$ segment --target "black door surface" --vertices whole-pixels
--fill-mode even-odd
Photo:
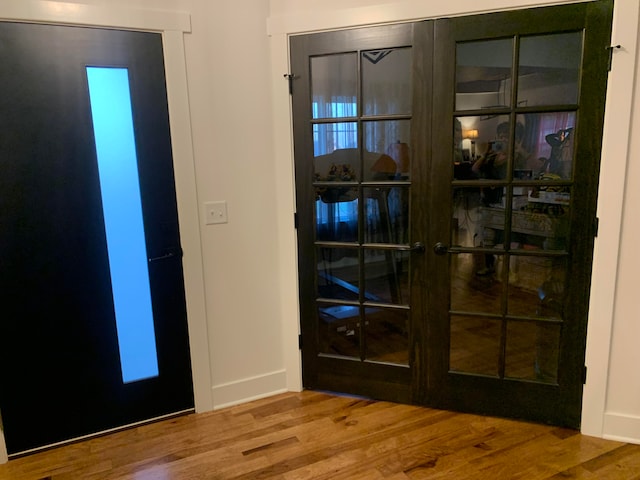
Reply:
[[[293,108],[297,195],[303,371],[304,386],[578,427],[580,420],[587,313],[595,220],[595,212],[613,2],[598,2],[297,36],[291,38],[291,61],[294,78]]]
[[[11,454],[194,407],[182,269],[161,38],[159,34],[47,25],[0,23],[0,228],[0,408],[8,450]]]

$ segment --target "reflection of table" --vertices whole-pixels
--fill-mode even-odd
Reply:
[[[515,233],[542,238],[544,248],[551,249],[563,249],[565,245],[568,234],[568,221],[566,217],[562,216],[554,216],[546,213],[516,210],[512,210],[511,231]],[[488,247],[493,247],[496,243],[497,231],[503,231],[505,223],[505,209],[497,207],[481,207],[481,224],[483,228],[483,246]]]

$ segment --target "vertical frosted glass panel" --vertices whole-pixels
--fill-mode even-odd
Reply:
[[[158,366],[150,291],[147,256],[142,211],[128,74],[128,70],[124,68],[86,67],[87,74],[99,173],[116,321],[123,381],[126,383],[157,376]]]

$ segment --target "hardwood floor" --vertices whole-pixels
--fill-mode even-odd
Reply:
[[[640,479],[640,445],[632,445],[584,436],[573,430],[534,424],[306,391],[301,393],[288,393],[213,412],[183,416],[11,460],[0,468],[0,480],[125,479],[145,480],[194,479],[347,479],[351,480],[462,479]]]

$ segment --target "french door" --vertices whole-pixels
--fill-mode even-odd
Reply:
[[[297,195],[303,367],[304,386],[475,412],[516,417],[571,426],[579,426],[584,368],[584,354],[600,150],[608,61],[612,2],[598,2],[298,36],[291,39],[291,61],[294,78],[293,105]]]
[[[35,24],[0,23],[0,84],[3,94],[0,103],[0,255],[1,259],[0,280],[0,408],[8,451],[14,454],[139,421],[194,408],[180,247],[161,38],[159,34]]]

